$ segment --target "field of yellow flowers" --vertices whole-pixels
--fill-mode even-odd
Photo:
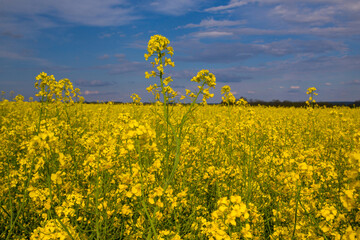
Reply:
[[[78,104],[43,104],[36,102],[11,102],[3,101],[0,105],[1,118],[0,171],[0,227],[0,239],[99,239],[220,239],[359,239],[360,203],[359,199],[360,141],[360,109],[340,108],[287,108],[232,106],[199,106],[190,116],[183,128],[184,135],[181,146],[178,167],[172,172],[175,163],[176,149],[176,140],[156,114],[162,106],[121,105],[103,104],[94,105]],[[186,110],[186,106],[172,106],[171,112],[173,119]],[[43,116],[40,121],[41,108]]]
[[[214,95],[209,91],[216,86],[215,76],[206,70],[202,70],[191,80],[198,84],[198,91],[188,91],[180,99],[189,99],[189,105],[170,104],[178,94],[170,88],[171,77],[163,78],[165,65],[175,65],[165,54],[165,50],[172,56],[172,50],[167,39],[158,35],[151,38],[146,59],[157,53],[153,63],[158,72],[146,73],[146,77],[160,77],[159,85],[150,85],[148,91],[153,93],[156,104],[141,106],[139,95],[132,94],[133,104],[83,104],[79,89],[74,89],[69,79],[57,80],[43,72],[37,78],[38,102],[25,102],[23,96],[16,96],[15,101],[1,100],[0,105],[0,239],[189,239],[360,239],[360,109],[344,107],[324,108],[317,107],[314,102],[315,88],[309,88],[310,99],[306,108],[249,107],[244,99],[236,102],[229,86],[222,87],[224,105],[206,105],[206,100]],[[196,103],[201,96],[203,105]]]

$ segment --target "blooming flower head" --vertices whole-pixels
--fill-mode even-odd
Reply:
[[[234,104],[236,100],[235,96],[229,91],[231,91],[231,87],[227,85],[223,86],[221,90],[221,94],[224,94],[224,96],[222,96],[222,101],[227,104]]]
[[[211,73],[207,70],[202,70],[197,73],[197,76],[195,76],[190,80],[198,83],[203,82],[210,87],[215,88],[216,84],[216,79],[215,75]]]
[[[312,88],[308,88],[306,94],[310,94],[309,100],[307,101],[306,102],[307,105],[314,104],[316,102],[314,98],[313,99],[314,94],[315,96],[318,95],[315,91],[318,90],[314,87],[310,87]]]
[[[226,85],[224,86],[223,86],[221,90],[221,94],[227,93],[231,91],[231,90],[230,86]]]
[[[155,36],[151,36],[150,40],[149,40],[147,49],[148,53],[149,54],[145,54],[144,56],[146,60],[156,52],[160,52],[159,53],[165,50],[167,50],[170,55],[172,56],[173,54],[173,48],[169,46],[170,42],[167,38],[161,35],[153,35]]]
[[[74,101],[73,99],[77,97],[81,102],[83,98],[80,95],[80,89],[74,89],[72,82],[66,78],[56,81],[54,75],[47,75],[47,73],[42,72],[36,77],[36,81],[34,85],[36,89],[39,89],[39,92],[34,96],[40,97],[42,101],[54,102],[57,101],[69,102],[73,103]]]
[[[319,95],[314,91],[318,90],[314,87],[309,88],[307,90],[307,94],[309,94],[313,93],[315,95]]]
[[[133,93],[130,97],[132,98],[133,102],[133,103],[140,104],[141,102],[141,97],[137,94]]]

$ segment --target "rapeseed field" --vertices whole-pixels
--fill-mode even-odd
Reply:
[[[308,106],[303,108],[250,107],[243,99],[236,101],[229,86],[222,87],[224,105],[207,105],[206,101],[214,95],[210,92],[216,85],[216,77],[207,70],[200,71],[192,80],[198,87],[198,91],[186,90],[186,96],[180,96],[170,87],[171,77],[164,77],[164,66],[175,66],[167,54],[172,55],[173,51],[165,37],[155,35],[150,39],[146,59],[154,57],[152,64],[156,71],[146,72],[146,78],[157,77],[161,80],[146,89],[154,95],[154,105],[142,105],[140,96],[132,94],[133,104],[84,104],[79,89],[74,89],[69,79],[55,80],[54,76],[41,73],[35,83],[40,101],[26,101],[19,94],[14,101],[1,100],[0,108],[0,239],[228,239],[360,239],[360,109],[344,107],[324,108],[318,107],[315,102],[316,88],[308,88]],[[179,101],[188,101],[189,105],[175,104]]]

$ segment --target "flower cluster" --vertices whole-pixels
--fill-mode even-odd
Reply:
[[[150,85],[147,89],[147,91],[152,93],[156,101],[160,100],[162,94],[164,98],[163,100],[166,105],[169,102],[167,101],[174,102],[175,97],[178,97],[178,93],[172,89],[168,84],[174,80],[169,76],[165,78],[163,77],[164,73],[164,68],[168,65],[174,67],[175,65],[170,58],[166,57],[166,54],[173,55],[173,48],[169,46],[170,42],[167,38],[160,35],[155,35],[150,38],[148,45],[148,53],[144,55],[144,56],[147,61],[149,57],[155,55],[154,60],[151,64],[154,68],[156,67],[157,71],[145,72],[145,78],[155,77],[159,76],[160,80],[160,85],[156,84]],[[215,75],[211,73],[207,70],[201,70],[191,80],[192,81],[199,83],[198,90],[199,91],[193,92],[187,89],[186,90],[186,95],[181,96],[180,100],[185,99],[188,95],[192,102],[197,100],[198,97],[201,93],[203,96],[202,103],[206,104],[207,100],[215,95],[209,92],[210,88],[215,88],[216,84],[216,80]]]
[[[207,85],[208,87],[215,88],[216,84],[216,79],[215,75],[211,73],[207,70],[202,70],[198,72],[197,75],[192,78],[191,81],[203,84],[203,85]]]
[[[173,54],[173,49],[171,46],[167,46],[171,43],[170,42],[167,38],[160,35],[156,35],[152,36],[148,43],[147,54],[144,54],[145,60],[147,61],[149,57],[153,56],[155,54],[154,60],[155,61],[151,62],[152,66],[158,70],[158,74],[154,71],[150,72],[152,73],[145,72],[145,76],[146,78],[159,76],[164,74],[164,67],[168,65],[172,66],[173,67],[175,66],[174,62],[172,62],[170,58],[165,57],[168,53],[171,57]]]
[[[168,84],[173,81],[170,75],[169,77],[163,78],[164,72],[164,67],[169,66],[167,65],[174,67],[175,65],[169,57],[166,57],[167,54],[171,56],[173,55],[173,47],[169,46],[170,42],[166,37],[159,35],[155,35],[150,38],[148,45],[148,53],[143,55],[147,61],[148,58],[154,55],[154,61],[150,63],[158,71],[145,72],[145,78],[155,77],[159,76],[160,80],[160,85],[155,84],[151,85],[147,88],[147,91],[152,93],[156,101],[160,100],[161,93],[164,97],[163,102],[167,103],[168,101],[173,102],[175,98],[178,94]]]
[[[230,92],[231,90],[230,86],[226,85],[224,86],[223,86],[221,90],[221,94],[224,94],[224,96],[222,96],[222,102],[228,105],[234,104],[236,100],[235,96]]]
[[[309,94],[313,93],[315,95],[319,95],[314,91],[318,90],[314,87],[309,88],[307,90],[307,94]]]
[[[144,54],[145,59],[148,60],[148,58],[152,56],[155,53],[157,53],[159,58],[155,58],[157,59],[154,61],[158,63],[155,64],[158,64],[159,59],[160,58],[166,54],[161,51],[167,50],[167,53],[172,56],[173,54],[173,49],[171,46],[167,46],[171,43],[170,42],[166,37],[159,35],[153,35],[155,36],[151,36],[150,40],[149,40],[147,49],[148,53],[149,54]],[[173,65],[173,64],[169,58],[166,62],[165,60],[165,64]]]
[[[41,101],[52,102],[69,102],[73,103],[77,97],[80,101],[84,101],[84,98],[80,96],[80,89],[76,88],[74,90],[72,82],[66,78],[56,81],[54,75],[47,75],[47,73],[42,72],[36,77],[35,88],[40,90],[35,96],[41,97]]]
[[[318,90],[314,87],[310,87],[312,88],[308,88],[306,94],[310,94],[310,96],[308,100],[307,102],[306,100],[306,104],[308,105],[312,105],[311,104],[313,105],[316,102],[314,98],[314,96],[318,95],[319,94],[314,91]]]
[[[230,200],[226,197],[219,199],[217,203],[218,209],[212,212],[212,221],[207,221],[204,219],[202,219],[202,232],[209,237],[212,237],[216,239],[236,239],[243,238],[247,239],[253,237],[251,231],[249,221],[249,211],[246,205],[242,200],[240,196],[231,196]],[[233,228],[233,234],[230,234],[231,230],[228,230]],[[236,229],[238,231],[234,231]]]
[[[141,102],[141,97],[138,96],[140,95],[134,93],[130,96],[133,101],[133,103],[140,104]]]
[[[207,103],[207,99],[211,98],[215,95],[211,93],[210,92],[210,88],[215,88],[216,84],[216,79],[215,75],[211,73],[207,70],[202,70],[197,73],[197,75],[192,78],[191,81],[199,83],[198,89],[199,89],[198,93],[197,94],[190,91],[191,90],[186,89],[186,95],[193,99],[197,97],[200,94],[204,95],[203,96],[202,101],[203,105]]]

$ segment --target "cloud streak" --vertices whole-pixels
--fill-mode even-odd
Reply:
[[[116,82],[107,81],[99,80],[88,80],[80,79],[75,81],[75,84],[80,87],[99,87],[112,86],[116,84]]]
[[[5,33],[9,36],[15,36],[34,33],[42,29],[71,25],[80,26],[96,26],[100,27],[126,25],[141,17],[134,12],[134,6],[123,0],[106,0],[102,1],[92,0],[82,0],[76,1],[66,0],[58,1],[36,0],[29,1],[25,0],[19,0],[15,1],[9,0],[4,0],[0,9],[0,20],[2,23],[0,26],[0,32]]]
[[[204,19],[198,24],[194,24],[192,23],[184,25],[186,26],[181,26],[177,28],[206,28],[221,27],[225,27],[238,26],[246,23],[246,21],[242,20],[233,21],[229,20],[214,20],[214,18],[210,18],[208,19]]]
[[[184,0],[180,1],[168,0],[155,0],[157,1],[152,1],[149,6],[146,6],[153,11],[155,11],[165,15],[169,15],[178,16],[183,15],[187,13],[195,10],[199,8],[200,8],[202,2],[205,2],[202,0]]]
[[[198,61],[212,63],[223,62],[230,63],[242,61],[264,54],[271,56],[282,56],[302,54],[320,54],[335,53],[344,54],[348,49],[344,44],[333,41],[325,40],[314,40],[308,41],[288,39],[284,40],[276,41],[270,43],[246,44],[236,42],[228,43],[211,43],[207,44],[194,40],[185,42],[187,43],[180,43],[175,44],[183,51],[188,53],[186,57],[179,57],[177,58],[183,61]]]
[[[240,0],[231,0],[229,4],[225,5],[217,6],[218,7],[213,7],[205,9],[206,12],[214,12],[227,10],[240,7],[243,6],[247,4],[252,1]]]

